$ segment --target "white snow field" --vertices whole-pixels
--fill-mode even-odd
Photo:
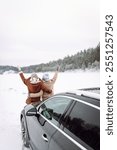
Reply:
[[[3,74],[5,75],[0,75],[0,150],[22,150],[22,142],[20,128],[20,113],[23,108],[25,105],[25,100],[27,97],[27,89],[26,87],[21,80],[18,74]],[[58,78],[56,82],[54,87],[55,91],[55,93],[57,93],[69,90],[73,90],[81,88],[94,87],[99,87],[100,85],[100,71],[76,71],[72,72],[73,71],[69,72],[59,73]],[[29,77],[31,75],[29,74],[25,74],[24,73],[25,77]],[[39,77],[42,77],[42,73],[38,73]],[[52,77],[54,73],[50,73],[51,78]]]

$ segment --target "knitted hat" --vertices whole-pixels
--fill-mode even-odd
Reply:
[[[50,74],[46,73],[44,74],[43,75],[42,80],[47,81],[51,80],[49,79],[49,75]]]
[[[36,73],[32,73],[31,76],[31,78],[35,78],[38,79],[39,78]]]
[[[35,84],[39,82],[39,78],[36,73],[33,73],[31,74],[30,83]]]

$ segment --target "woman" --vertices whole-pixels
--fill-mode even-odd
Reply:
[[[45,86],[49,89],[52,91],[49,93],[47,91],[43,91],[42,98],[42,100],[45,100],[54,95],[54,89],[53,91],[54,85],[58,76],[59,67],[57,67],[57,70],[54,75],[52,79],[49,78],[49,74],[47,73],[44,74],[42,78],[44,86]],[[30,93],[30,97],[36,97],[40,95],[40,93]]]
[[[22,73],[21,68],[18,68],[19,72],[19,74],[24,84],[27,86],[28,90],[28,97],[26,101],[26,104],[30,104],[33,103],[31,104],[38,103],[40,100],[41,95],[42,97],[43,92],[51,93],[53,91],[47,87],[46,86],[43,82],[37,75],[38,74],[34,73],[31,75],[32,76],[26,79],[24,76],[23,71]],[[36,93],[34,94],[38,93],[38,96],[36,97],[30,97],[30,93]]]

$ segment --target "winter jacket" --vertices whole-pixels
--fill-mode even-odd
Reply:
[[[40,81],[39,79],[39,82],[35,84],[32,84],[30,81],[31,77],[30,77],[27,79],[25,78],[23,73],[21,71],[19,74],[24,84],[27,86],[29,94],[32,93],[37,93],[41,91],[42,90],[48,92],[46,93],[50,93],[53,91],[47,87],[46,86],[41,79]],[[40,96],[38,97],[32,98],[28,96],[27,100],[26,101],[27,104],[31,104],[31,103],[40,101]]]
[[[42,98],[42,100],[45,100],[50,97],[54,95],[54,93],[53,88],[58,75],[58,71],[56,71],[53,78],[51,80],[47,81],[43,81],[44,85],[45,86],[49,89],[53,91],[50,93],[49,93],[45,91],[43,91]],[[39,93],[31,93],[30,96],[33,97],[37,97],[41,94]]]
[[[51,80],[43,82],[45,83],[43,84],[47,87],[49,87],[47,88],[53,91],[50,93],[45,92],[47,91],[43,91],[42,100],[45,100],[50,97],[54,95],[54,90],[53,90],[55,82],[57,78],[58,74],[58,72],[56,71],[54,76]]]

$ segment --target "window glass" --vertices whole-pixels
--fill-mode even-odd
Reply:
[[[96,150],[99,150],[100,148],[100,115],[99,110],[96,109],[90,106],[86,105],[82,103],[76,102],[76,104],[68,117],[67,123],[66,124],[66,128],[69,129],[64,131],[68,133],[68,134],[73,133],[71,134],[75,135],[76,139],[84,142],[91,147]]]
[[[68,98],[58,97],[54,97],[56,98],[52,98],[41,105],[39,109],[39,112],[45,117],[56,125],[57,125],[58,122],[61,116],[64,112],[71,100]]]

